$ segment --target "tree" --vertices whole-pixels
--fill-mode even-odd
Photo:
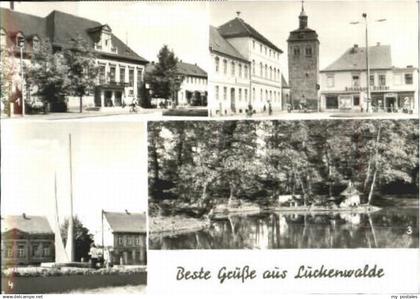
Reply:
[[[79,36],[70,41],[70,47],[64,51],[64,56],[68,67],[69,89],[70,93],[80,98],[80,113],[83,109],[83,96],[93,92],[99,71],[99,67],[96,63],[96,56],[94,51],[90,45],[85,40]]]
[[[10,108],[9,104],[12,97],[13,83],[13,78],[19,71],[17,67],[14,63],[13,50],[8,48],[4,48],[0,50],[0,95],[1,101],[5,107],[5,111],[8,112]]]
[[[74,225],[74,231],[75,253],[75,260],[80,262],[82,257],[85,261],[89,259],[89,253],[92,242],[94,242],[93,236],[86,227],[82,223],[77,216],[73,217]],[[69,221],[69,219],[65,219],[64,223],[60,228],[63,241],[65,247],[67,240],[67,232]]]
[[[171,99],[176,101],[176,95],[180,88],[181,84],[183,80],[183,77],[179,75],[177,69],[178,59],[175,55],[173,51],[169,49],[167,45],[164,45],[159,52],[158,57],[158,63],[156,63],[154,68],[147,77],[148,82],[150,85],[152,90],[155,97],[167,99]]]
[[[69,83],[67,75],[69,69],[68,68],[61,52],[54,52],[50,42],[48,39],[39,41],[39,46],[34,51],[31,59],[31,63],[26,73],[25,71],[27,81],[35,91],[34,95],[38,96],[45,106],[47,103],[54,104],[58,103],[63,100],[63,97],[67,90]]]

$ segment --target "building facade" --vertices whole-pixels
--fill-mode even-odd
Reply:
[[[125,213],[109,212],[103,211],[103,224],[102,231],[103,235],[104,247],[111,249],[111,259],[113,264],[136,265],[147,265],[146,244],[146,218],[145,213],[131,213],[127,211]]]
[[[24,40],[23,54],[25,65],[29,65],[32,54],[41,40],[50,40],[54,51],[61,51],[72,46],[72,42],[80,36],[95,52],[99,69],[99,74],[94,91],[90,94],[85,96],[83,102],[85,108],[123,107],[125,103],[131,103],[132,99],[139,97],[139,89],[143,80],[145,66],[147,61],[136,53],[126,44],[113,34],[110,26],[98,23],[98,22],[58,11],[53,11],[45,17],[40,17],[22,13],[7,9],[1,7],[0,11],[1,19],[1,42],[2,50],[12,52],[11,59],[17,60],[20,50],[16,42],[21,36]],[[22,84],[18,81],[11,84],[15,87],[7,97],[19,105],[22,94],[21,88]],[[79,107],[79,97],[65,95],[65,101],[69,109]],[[31,94],[34,88],[26,85],[27,94],[23,93],[26,104],[30,106],[36,101],[36,97]],[[16,77],[15,81],[20,79],[20,72]]]
[[[54,234],[46,218],[39,216],[29,216],[24,214],[19,216],[5,216],[1,221],[2,238],[1,239],[1,253],[2,267],[8,267],[16,265],[39,265],[45,262],[54,262],[55,260]]]
[[[387,45],[378,45],[369,47],[369,62],[370,76],[369,80],[370,90],[370,101],[367,100],[367,83],[365,55],[366,48],[355,45],[347,50],[333,63],[321,71],[321,88],[320,107],[321,111],[385,112],[403,112],[412,113],[418,111],[418,70],[412,66],[402,67],[396,67],[392,65],[391,52],[391,46]]]
[[[234,19],[218,27],[210,27],[210,54],[212,66],[209,76],[209,94],[212,102],[210,112],[212,116],[223,115],[242,114],[251,109],[256,112],[277,111],[282,110],[282,98],[280,58],[281,50],[238,16]]]
[[[294,108],[300,108],[304,106],[312,110],[317,109],[318,100],[319,78],[319,43],[318,36],[315,30],[308,28],[308,17],[302,4],[302,9],[299,18],[299,28],[293,31],[291,31],[288,40],[288,67],[289,75],[290,97],[290,105]]]
[[[177,65],[178,74],[183,77],[183,80],[177,95],[178,106],[207,106],[207,72],[205,71],[196,64],[191,64],[180,61]]]

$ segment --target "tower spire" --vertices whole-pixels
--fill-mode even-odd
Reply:
[[[304,0],[302,0],[301,3],[301,10],[303,13],[304,9]]]

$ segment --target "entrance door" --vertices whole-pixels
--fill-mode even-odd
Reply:
[[[116,91],[115,94],[115,106],[122,106],[122,92],[120,91]]]
[[[235,94],[235,88],[231,88],[231,108],[232,112],[236,112]]]
[[[112,99],[112,91],[105,91],[105,107],[111,107],[113,106]]]
[[[385,108],[386,112],[393,112],[396,108],[397,110],[396,103],[397,105],[396,101],[397,102],[395,97],[386,97],[385,100]]]
[[[326,96],[326,109],[338,109],[338,97],[336,96]]]

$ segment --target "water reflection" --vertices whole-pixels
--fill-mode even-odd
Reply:
[[[150,236],[150,249],[268,249],[291,248],[415,248],[419,246],[418,217],[418,209],[405,209],[387,208],[373,214],[347,213],[315,214],[265,213],[248,216],[229,216],[222,219],[213,220],[209,229],[203,231],[172,236],[164,236],[154,235]]]

